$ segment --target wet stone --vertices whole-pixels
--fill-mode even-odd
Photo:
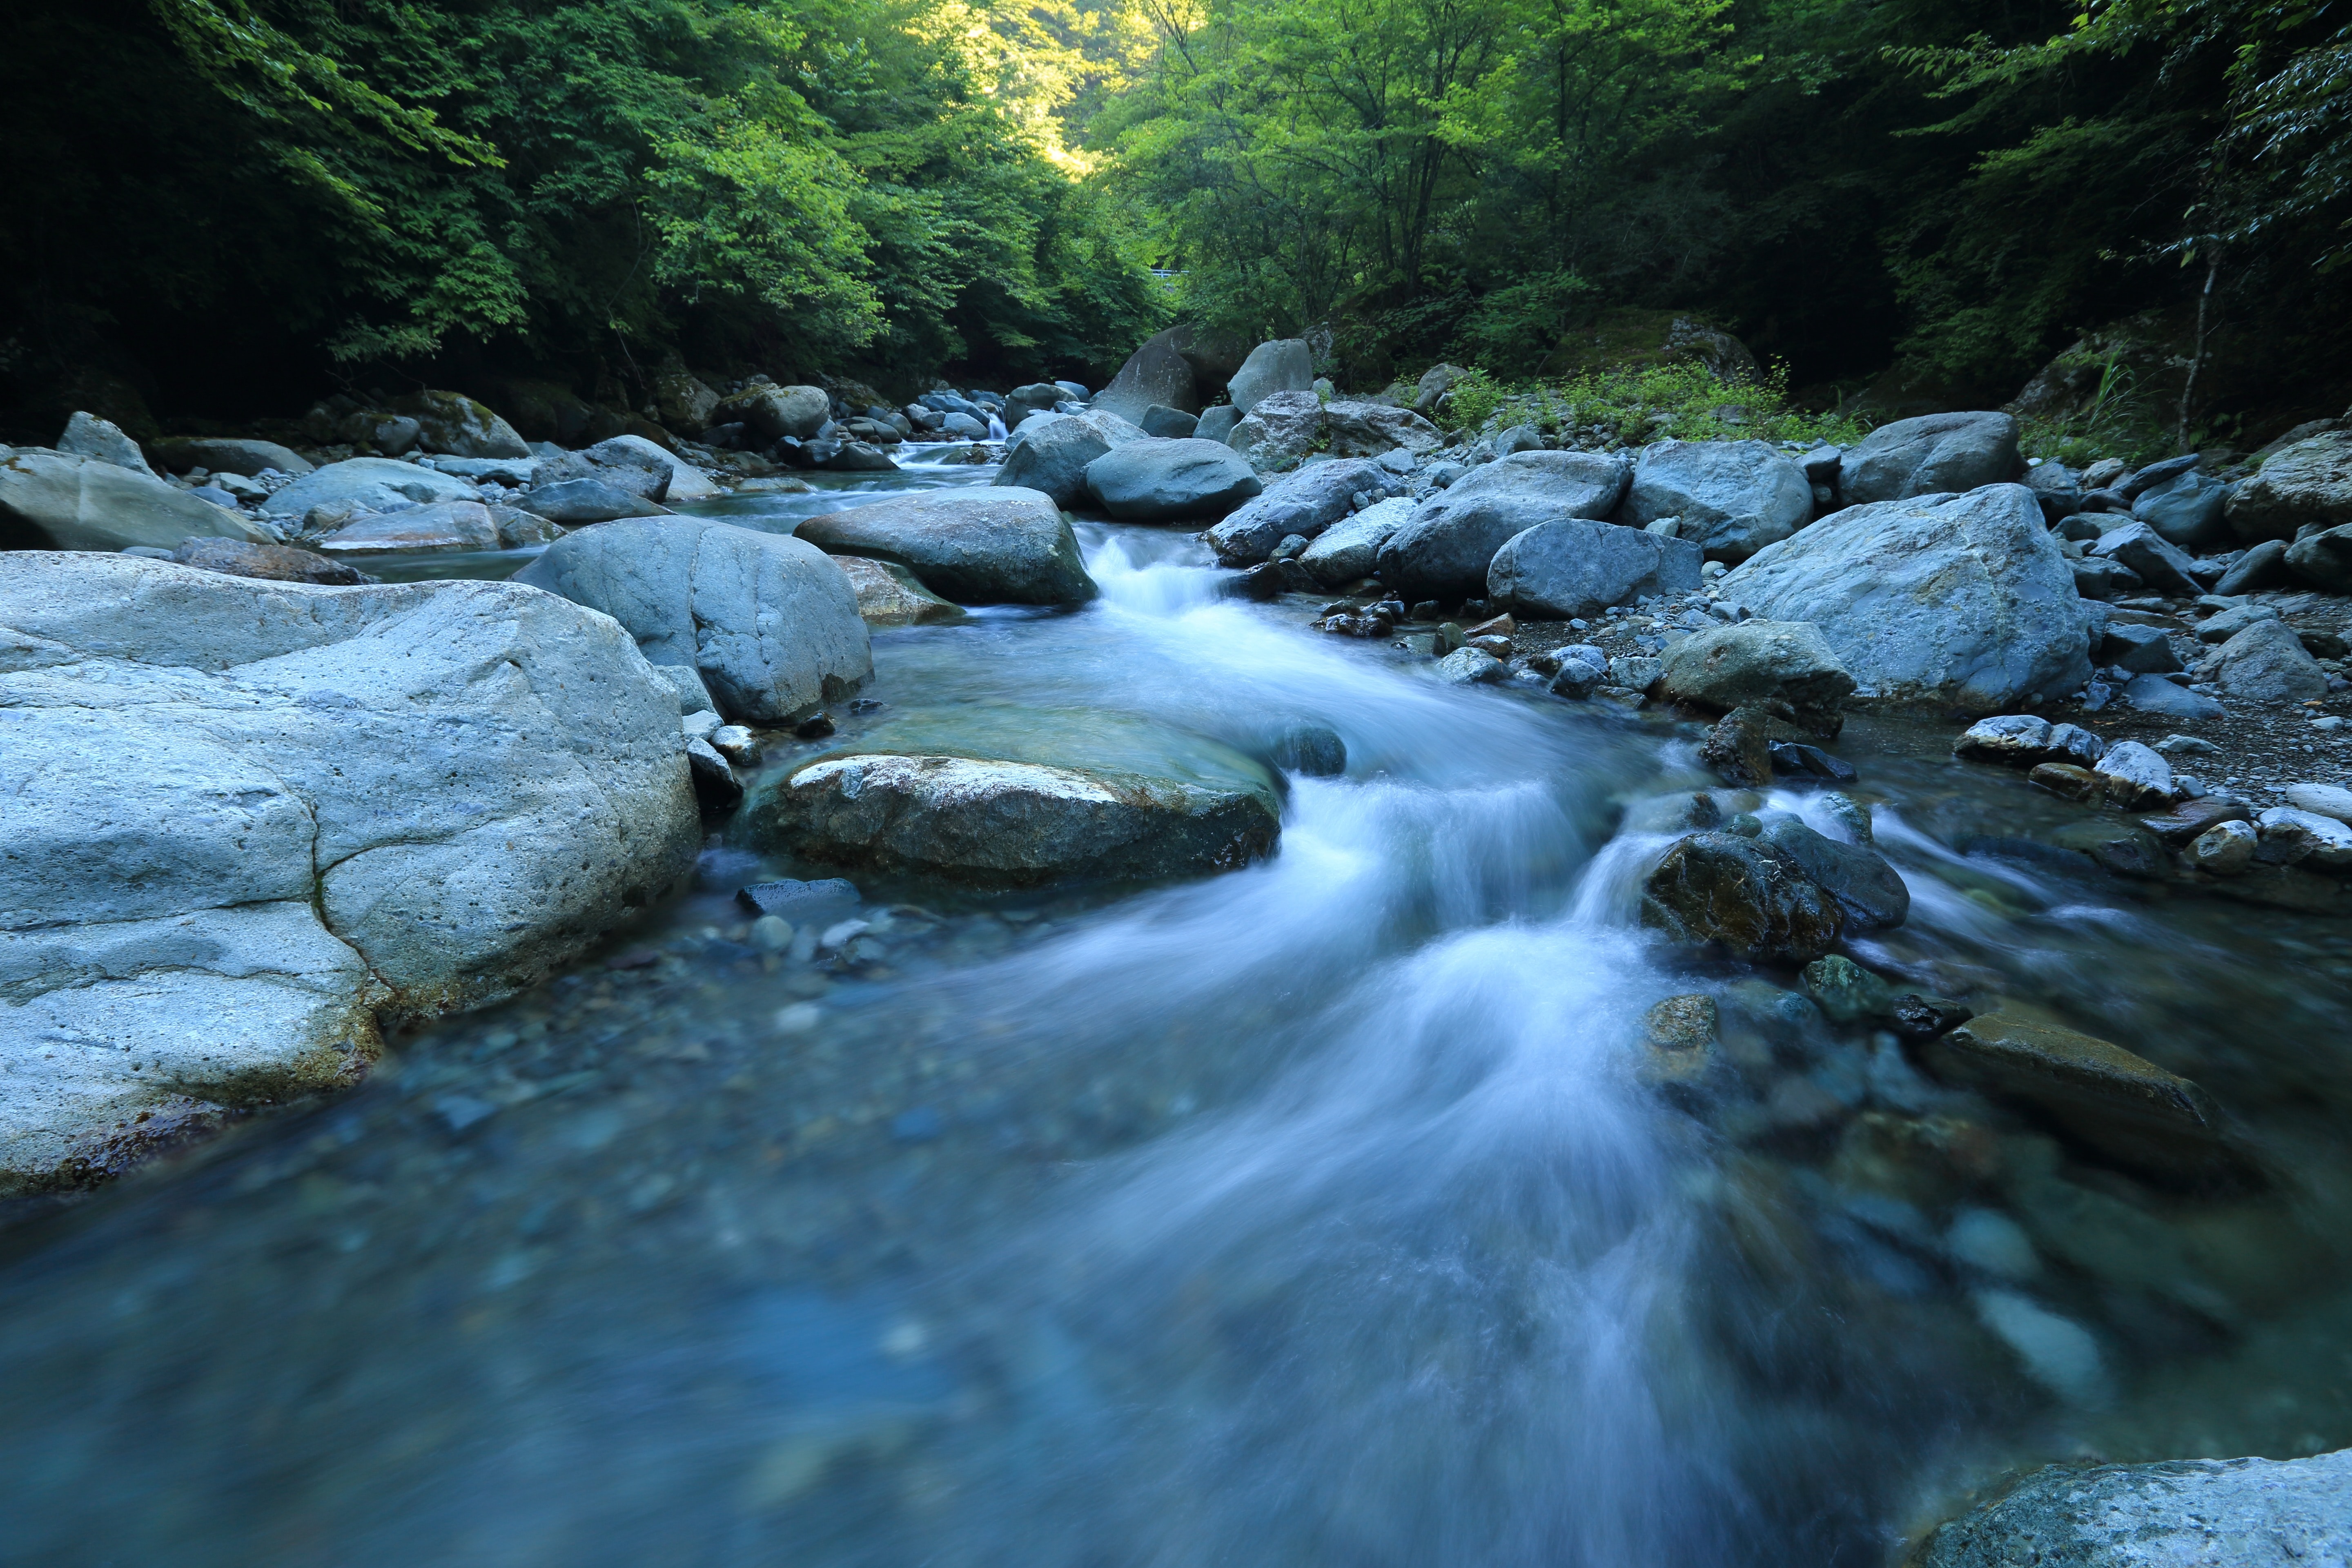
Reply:
[[[1744,959],[1807,962],[1824,954],[1839,936],[1844,920],[1838,900],[1776,848],[1730,832],[1710,832],[1686,837],[1673,847],[1645,881],[1641,902],[1641,923],[1685,944],[1720,945]]]
[[[2072,763],[2044,763],[2032,767],[2029,774],[2029,782],[2063,798],[2080,801],[2095,798],[2100,789],[2100,780],[2087,768]]]
[[[1712,729],[1700,747],[1699,758],[1727,784],[1736,788],[1757,787],[1768,784],[1773,775],[1772,749],[1769,734],[1769,715],[1756,708],[1738,708],[1727,714]]]
[[[2242,875],[2252,867],[2259,842],[2257,829],[2243,820],[2222,821],[2205,830],[2189,844],[2186,854],[2191,868],[2210,875],[2228,877]]]

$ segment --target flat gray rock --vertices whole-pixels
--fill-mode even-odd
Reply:
[[[1575,518],[1543,522],[1507,540],[1489,563],[1487,600],[1497,608],[1556,620],[1589,616],[1647,595],[1680,595],[1699,589],[1702,554],[1696,543],[1609,523]]]
[[[197,467],[250,477],[272,468],[297,477],[312,472],[316,465],[278,443],[252,437],[165,437],[152,444],[163,462],[175,473]]]
[[[2013,711],[2034,700],[2076,692],[2090,678],[2088,620],[2065,557],[2043,524],[2039,505],[2023,486],[1994,484],[1960,495],[1936,495],[1845,509],[1760,553],[1723,578],[1720,593],[1764,619],[1813,623],[1849,672],[1882,703],[1948,705],[1977,715]]]
[[[1841,456],[1839,487],[1840,499],[1848,506],[1902,500],[1939,492],[1958,492],[2018,479],[2025,470],[2016,420],[2008,414],[1989,411],[1937,414],[1895,421],[1878,427]]]
[[[570,535],[553,544],[513,579],[610,615],[626,629],[651,663],[696,668],[726,718],[779,725],[852,693],[872,678],[868,629],[849,578],[823,552],[804,541],[698,518],[626,520]]]
[[[1163,439],[1148,437],[1123,445],[1094,459],[1085,469],[1087,489],[1105,510],[1119,521],[1159,522],[1222,517],[1260,492],[1264,485],[1252,467],[1229,447],[1218,442],[1192,438]]]
[[[1481,495],[1541,501],[1557,506],[1567,515],[1597,520],[1609,517],[1625,497],[1633,467],[1623,454],[1537,450],[1513,453],[1472,469],[1447,489],[1447,500],[1456,501]]]
[[[1223,565],[1245,566],[1266,560],[1281,540],[1293,534],[1312,540],[1349,514],[1356,494],[1386,499],[1397,488],[1394,477],[1377,463],[1364,459],[1343,459],[1308,465],[1267,482],[1262,491],[1209,529],[1204,538]]]
[[[272,494],[261,506],[268,516],[299,520],[314,507],[347,504],[366,510],[386,510],[406,504],[476,499],[473,486],[464,479],[415,464],[390,458],[359,458],[322,466]]]
[[[987,487],[894,494],[863,506],[807,520],[795,530],[797,536],[831,553],[857,555],[893,563],[911,571],[925,587],[958,604],[1076,604],[1093,598],[1098,590],[1086,572],[1071,526],[1048,496],[1026,489]]]
[[[1639,527],[1670,517],[1681,519],[1680,537],[1697,541],[1707,559],[1738,563],[1796,532],[1812,514],[1813,496],[1802,467],[1766,441],[1685,442],[1668,439],[1642,447],[1621,512],[1621,520]],[[1522,461],[1536,455],[1523,454],[1512,461]]]
[[[1319,585],[1328,588],[1343,587],[1370,575],[1376,565],[1379,550],[1412,515],[1414,504],[1405,497],[1391,497],[1346,517],[1315,536],[1307,550],[1298,557],[1299,563]]]
[[[271,543],[272,537],[236,512],[197,498],[152,476],[89,458],[37,448],[17,448],[0,462],[0,549],[119,551],[134,544],[170,551],[190,537],[221,537]]]
[[[2224,642],[2195,670],[2200,679],[2217,684],[2229,695],[2262,702],[2286,703],[2326,698],[2328,689],[2326,675],[2306,651],[2293,630],[2281,620],[2256,620]]]
[[[2130,706],[2142,711],[2187,720],[2210,720],[2225,717],[2225,710],[2220,702],[2158,675],[2138,675],[2125,685],[2121,695]]]

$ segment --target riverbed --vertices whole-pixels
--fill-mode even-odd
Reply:
[[[1339,732],[1345,773],[1286,779],[1279,853],[1251,868],[1181,884],[981,893],[916,879],[859,879],[867,930],[849,946],[761,949],[734,890],[769,877],[832,874],[748,847],[739,824],[714,821],[695,887],[551,983],[497,1008],[402,1037],[356,1092],[243,1122],[207,1146],[0,1234],[0,1501],[12,1562],[223,1564],[1380,1565],[1876,1564],[2001,1473],[2057,1458],[2306,1454],[2352,1444],[2350,931],[2283,911],[2160,896],[2032,841],[2084,810],[1948,754],[1953,725],[1854,719],[1836,747],[1913,897],[1908,924],[1853,944],[1863,963],[1975,1006],[2037,1010],[2198,1079],[2226,1109],[2268,1179],[2227,1190],[2167,1190],[2098,1163],[2013,1111],[1940,1086],[1888,1037],[1826,1024],[1780,973],[1694,962],[1637,928],[1634,889],[1667,840],[1636,831],[1647,800],[1703,787],[1693,724],[1508,689],[1444,687],[1426,658],[1313,630],[1314,600],[1227,600],[1205,547],[1182,530],[1081,523],[1099,600],[1075,613],[1000,609],[874,637],[875,679],[824,739],[772,736],[753,791],[880,726],[978,734],[1043,713],[1129,718],[1247,750],[1302,721]],[[1722,1072],[1695,1090],[1645,1074],[1644,1011],[1694,991],[1725,1006]],[[694,510],[777,531],[887,486],[987,482],[989,467],[919,466],[804,494],[729,498]],[[525,554],[374,563],[384,576],[507,575]],[[1783,791],[1759,804],[1819,813],[1822,796]]]

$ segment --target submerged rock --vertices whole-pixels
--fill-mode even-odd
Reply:
[[[795,535],[831,553],[852,554],[895,563],[910,570],[926,587],[958,604],[1076,604],[1093,598],[1098,590],[1085,570],[1071,526],[1048,497],[1032,489],[991,487],[892,494],[886,500],[808,520],[798,526]]]
[[[1688,945],[1719,945],[1745,960],[1806,963],[1823,955],[1836,941],[1844,923],[1839,901],[1772,844],[1727,832],[1706,832],[1687,837],[1673,847],[1645,881],[1641,902],[1641,923]]]

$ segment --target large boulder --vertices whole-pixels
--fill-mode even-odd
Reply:
[[[1812,493],[1802,467],[1790,456],[1764,441],[1695,442],[1666,440],[1642,448],[1622,510],[1622,520],[1640,528],[1666,518],[1680,518],[1679,537],[1696,540],[1708,559],[1739,562],[1798,531],[1812,513]]]
[[[2231,488],[2210,475],[2191,469],[2172,475],[2142,490],[2132,502],[2132,515],[2172,545],[2196,550],[2225,542],[2231,533],[2224,513]]]
[[[1201,439],[1148,437],[1123,445],[1091,461],[1084,471],[1087,491],[1105,510],[1119,521],[1155,522],[1222,517],[1261,491],[1262,482],[1249,464],[1226,445]]]
[[[1838,730],[1843,704],[1858,685],[1818,627],[1806,624],[1754,619],[1696,633],[1667,649],[1664,658],[1663,693],[1667,700],[1718,713],[1752,706],[1832,735]]]
[[[345,506],[361,510],[389,510],[411,504],[475,499],[474,487],[462,479],[415,464],[384,458],[359,458],[325,465],[273,493],[262,504],[264,513],[273,517],[299,519],[316,506]]]
[[[1447,500],[1455,500],[1484,495],[1521,499],[1554,504],[1571,516],[1598,520],[1609,517],[1624,497],[1632,474],[1631,465],[1622,454],[1538,450],[1519,451],[1474,468],[1447,489]]]
[[[1935,1531],[1916,1560],[1921,1568],[2284,1568],[2352,1561],[2352,1448],[2300,1459],[2197,1459],[2132,1465],[2052,1466],[2037,1471],[2003,1495]]]
[[[1776,817],[1765,826],[1761,839],[1787,858],[1842,905],[1847,931],[1900,926],[1906,921],[1911,900],[1906,884],[1890,861],[1867,844],[1849,844],[1823,836],[1791,815]]]
[[[1487,599],[1496,607],[1524,615],[1557,619],[1588,616],[1646,595],[1695,593],[1700,586],[1703,560],[1698,546],[1688,541],[1581,519],[1563,518],[1539,524],[1508,539],[1492,558],[1487,574]]]
[[[270,441],[249,437],[166,437],[149,444],[151,454],[169,471],[182,473],[199,466],[211,471],[231,473],[251,477],[271,468],[298,477],[311,472],[316,466],[289,448]]]
[[[2189,596],[2202,593],[2201,586],[2191,574],[2192,560],[2145,521],[2132,521],[2105,532],[2089,546],[2088,552],[2092,558],[2115,562],[2126,567],[2145,584],[2163,594]]]
[[[1191,329],[1181,326],[1169,329],[1146,341],[1119,370],[1108,386],[1095,395],[1092,406],[1118,415],[1127,420],[1139,422],[1148,409],[1156,405],[1197,414],[1202,407],[1194,372],[1181,350],[1191,340]]]
[[[57,450],[119,467],[149,479],[158,478],[137,443],[113,423],[83,411],[73,413],[57,443]]]
[[[640,493],[650,500],[671,504],[710,499],[724,492],[702,469],[644,437],[625,433],[594,444],[583,454],[591,463],[609,472],[635,472],[655,477]]]
[[[761,382],[723,401],[713,413],[714,423],[741,422],[764,443],[788,437],[800,441],[814,437],[831,418],[831,400],[822,388],[806,385],[782,386]]]
[[[958,604],[1075,605],[1094,597],[1098,589],[1086,572],[1071,526],[1050,498],[1033,489],[991,487],[892,494],[866,505],[807,520],[795,530],[797,536],[831,553],[854,554],[906,566],[928,588]]]
[[[1717,946],[1748,962],[1810,963],[1829,952],[1843,927],[1842,904],[1778,848],[1761,840],[1723,831],[1690,835],[1672,847],[1644,881],[1640,908],[1640,923],[1687,946]]]
[[[1234,425],[1226,442],[1261,472],[1276,472],[1294,467],[1308,455],[1319,449],[1323,440],[1324,408],[1319,399],[1312,392],[1286,392],[1268,395]]]
[[[1255,496],[1207,531],[1206,540],[1223,564],[1238,567],[1265,561],[1286,536],[1297,535],[1312,540],[1349,513],[1356,495],[1386,498],[1395,489],[1395,477],[1378,464],[1362,458],[1314,463],[1276,479]]]
[[[2218,685],[2226,695],[2262,702],[2286,703],[2325,699],[2328,692],[2327,678],[2291,628],[2280,619],[2256,620],[2226,640],[2196,668],[2199,679]]]
[[[1952,706],[1975,715],[2003,712],[2081,689],[2090,677],[2088,615],[2066,561],[2029,489],[2000,484],[1960,494],[1940,494],[1849,508],[1764,551],[1724,577],[1722,595],[1766,620],[1811,622],[1871,698],[1885,703]]]
[[[529,447],[509,424],[483,404],[456,392],[423,390],[394,400],[394,411],[416,421],[421,443],[426,450],[465,458],[525,458],[530,455]]]
[[[685,877],[702,838],[681,746],[677,700],[614,622],[530,587],[473,580],[337,588],[268,582],[127,556],[37,552],[13,557],[0,586],[0,709],[11,720],[0,759],[0,796],[9,803],[0,886],[0,1192],[76,1184],[114,1169],[191,1118],[350,1084],[376,1053],[378,1022],[488,1003],[536,981]]]
[[[649,385],[655,414],[662,426],[688,435],[697,434],[707,428],[720,400],[716,391],[677,362],[672,362],[652,375]]]
[[[158,479],[98,459],[38,448],[17,448],[0,463],[0,549],[118,551],[136,544],[169,550],[189,537],[223,537],[268,543],[271,537],[237,513],[199,499]]]
[[[1401,448],[1419,455],[1441,445],[1443,433],[1413,411],[1383,404],[1336,400],[1323,406],[1324,448],[1338,457],[1377,457]]]
[[[522,507],[551,521],[572,525],[604,522],[617,519],[665,515],[668,510],[615,481],[616,475],[609,473],[597,476],[565,479],[537,484],[520,500]]]
[[[1007,443],[1004,459],[992,481],[996,486],[1030,489],[1048,496],[1065,510],[1084,503],[1088,498],[1085,478],[1087,466],[1120,445],[1145,438],[1143,432],[1129,422],[1106,411],[1091,410],[1082,415],[1039,414],[1024,420]]]
[[[1280,829],[1276,783],[1263,765],[1218,742],[1120,715],[997,710],[952,728],[916,719],[885,726],[861,738],[858,754],[833,757],[801,768],[749,809],[748,826],[758,843],[812,860],[923,872],[982,883],[1023,885],[1076,877],[1154,878],[1233,868],[1271,852]]]
[[[1903,500],[1939,492],[1959,492],[2018,479],[2025,469],[2015,417],[2000,412],[1966,412],[1927,415],[1883,425],[1842,455],[1838,487],[1841,499],[1848,506]]]
[[[1412,515],[1414,504],[1405,497],[1391,497],[1340,520],[1317,535],[1298,559],[1299,564],[1318,585],[1331,590],[1349,585],[1370,575],[1375,570],[1379,550]]]
[[[2320,531],[2300,539],[2284,551],[2284,566],[2304,581],[2328,593],[2352,595],[2352,524]]]
[[[1451,603],[1486,595],[1495,557],[1512,538],[1543,524],[1575,519],[1576,513],[1559,503],[1509,493],[1475,492],[1463,497],[1447,490],[1424,501],[1380,549],[1376,570],[1385,586],[1412,602],[1428,598]]]
[[[1230,404],[1244,415],[1266,395],[1278,392],[1310,393],[1315,380],[1311,350],[1303,339],[1288,339],[1258,343],[1231,377],[1228,385]]]
[[[2303,528],[2315,524],[2326,529],[2352,522],[2352,432],[2335,430],[2288,445],[2270,454],[2252,478],[2237,486],[2224,508],[2229,524],[2240,541],[2250,543],[2266,540],[2293,541]]]
[[[697,668],[723,714],[732,720],[780,725],[848,695],[872,677],[871,646],[855,591],[842,570],[814,546],[797,539],[704,519],[671,518],[626,521],[570,535],[553,543],[513,579],[610,615],[630,633],[650,663]]]

